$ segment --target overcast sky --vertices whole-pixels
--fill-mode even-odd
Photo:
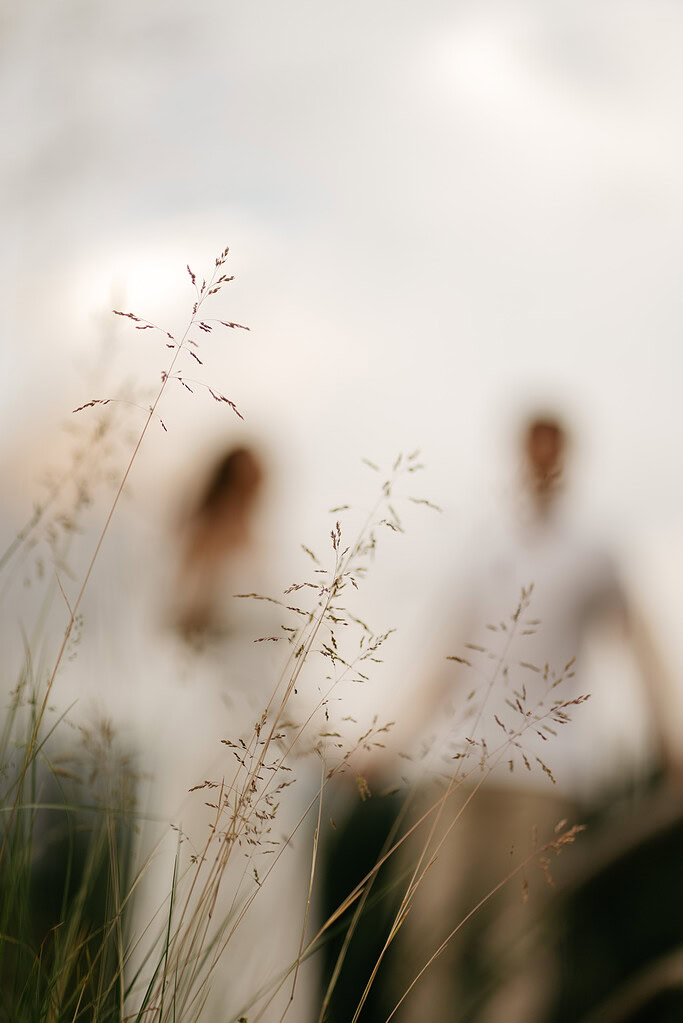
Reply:
[[[0,293],[2,422],[11,450],[91,394],[82,375],[107,335],[106,311],[116,303],[176,328],[192,300],[184,263],[201,273],[227,243],[237,280],[215,311],[252,327],[205,347],[212,384],[232,397],[297,489],[289,514],[305,538],[331,503],[353,499],[366,484],[358,469],[361,455],[385,462],[398,451],[422,447],[430,469],[424,487],[448,512],[447,534],[477,515],[506,477],[501,440],[527,404],[558,405],[576,425],[585,498],[627,532],[659,535],[665,550],[679,542],[683,517],[680,240],[683,235],[683,7],[668,0],[527,0],[444,2],[257,3],[118,0],[116,4],[66,0],[5,6],[0,17],[0,104],[3,128]],[[153,448],[157,476],[179,471],[193,445],[233,428],[221,407],[177,393],[165,407],[173,441]],[[153,386],[166,356],[161,347],[123,330],[123,369]]]

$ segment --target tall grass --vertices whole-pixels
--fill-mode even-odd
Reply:
[[[545,696],[534,705],[520,688],[510,723],[500,722],[500,744],[490,749],[479,733],[492,689],[498,684],[519,626],[524,623],[532,593],[525,590],[503,629],[503,644],[486,679],[474,719],[466,714],[460,727],[460,742],[441,794],[415,820],[404,812],[387,835],[381,854],[325,921],[313,914],[328,793],[339,777],[351,778],[360,800],[376,798],[364,766],[380,757],[394,723],[377,717],[364,725],[348,717],[342,726],[329,711],[349,686],[368,684],[391,632],[375,631],[353,612],[353,594],[364,582],[383,531],[403,532],[401,502],[437,507],[410,492],[410,482],[421,469],[418,452],[398,457],[387,473],[378,472],[378,495],[356,534],[348,537],[341,524],[346,507],[336,509],[326,555],[305,549],[311,571],[277,598],[250,592],[239,599],[274,601],[285,618],[276,635],[257,638],[283,647],[282,670],[251,733],[224,738],[225,764],[219,776],[193,785],[193,798],[208,804],[213,813],[200,848],[193,848],[180,831],[167,897],[153,920],[137,934],[131,930],[131,908],[149,865],[133,877],[130,869],[132,829],[140,815],[135,806],[136,765],[105,720],[82,733],[80,759],[59,760],[56,738],[70,716],[68,707],[53,725],[46,711],[59,699],[59,671],[67,667],[81,623],[82,602],[125,488],[150,428],[156,423],[164,432],[163,398],[170,387],[202,391],[240,417],[236,404],[213,386],[185,374],[188,363],[202,366],[202,346],[215,331],[248,329],[231,320],[209,318],[206,310],[233,278],[226,273],[227,247],[205,280],[187,268],[193,295],[187,324],[175,334],[130,312],[115,311],[135,330],[157,332],[171,354],[129,455],[73,599],[69,600],[57,570],[54,598],[64,603],[64,631],[50,664],[37,664],[35,647],[27,640],[22,671],[12,691],[1,738],[3,825],[0,832],[0,1019],[57,1023],[80,1020],[189,1021],[205,1019],[212,985],[242,934],[252,907],[277,876],[276,869],[294,839],[312,830],[309,872],[301,894],[301,925],[297,951],[286,968],[242,1010],[250,1021],[286,1017],[296,999],[302,963],[343,927],[346,937],[320,1005],[321,1022],[334,1001],[343,962],[367,904],[384,892],[376,882],[382,868],[410,845],[416,852],[410,869],[399,875],[396,909],[376,960],[368,963],[352,1023],[360,1017],[388,951],[399,935],[431,865],[477,792],[496,768],[519,761],[527,770],[533,767],[524,743],[531,732],[566,726],[572,708],[584,699],[556,700],[555,688],[571,674],[571,662],[558,677],[547,674]],[[281,843],[273,838],[283,803],[304,755],[317,763],[318,787]],[[579,829],[565,825],[519,860],[497,887],[520,876],[533,861],[549,874],[550,857],[573,841]],[[27,522],[0,559],[0,569],[7,570],[24,551],[48,506],[59,495],[59,486]],[[468,918],[453,922],[452,931],[405,976],[391,1017],[426,970]],[[92,398],[74,411],[80,415],[111,407],[124,399]],[[305,714],[293,710],[293,699],[303,687],[309,692]],[[467,785],[466,798],[456,810],[453,796]],[[536,757],[540,769],[552,778],[551,767]],[[456,654],[452,659],[471,666],[467,658]]]

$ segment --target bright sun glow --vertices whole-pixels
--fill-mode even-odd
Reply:
[[[177,306],[186,308],[190,292],[179,286],[185,282],[182,276],[188,256],[176,245],[163,244],[147,247],[113,249],[82,262],[71,277],[70,297],[74,320],[85,326],[115,307],[135,311],[146,317],[173,315]]]
[[[523,39],[514,37],[505,24],[484,19],[475,19],[460,25],[452,32],[442,37],[431,50],[429,63],[439,88],[447,98],[491,106],[503,106],[518,105],[520,101],[527,101],[530,81],[529,71],[523,60]]]

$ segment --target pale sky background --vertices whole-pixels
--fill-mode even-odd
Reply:
[[[422,449],[429,469],[414,491],[445,506],[441,523],[417,517],[383,583],[396,603],[377,624],[410,626],[416,586],[424,597],[432,565],[447,573],[450,554],[509,484],[515,467],[506,433],[529,404],[557,405],[577,428],[577,484],[587,516],[612,523],[679,666],[683,666],[679,629],[683,562],[682,381],[680,255],[683,219],[683,8],[672,0],[522,0],[463,2],[230,2],[66,0],[5,6],[0,17],[1,175],[0,386],[4,463],[23,473],[17,492],[27,497],[53,430],[70,408],[98,395],[83,378],[107,334],[107,310],[116,304],[176,329],[192,300],[184,265],[200,274],[227,243],[236,280],[214,312],[252,327],[206,343],[206,376],[237,403],[279,471],[283,549],[327,535],[330,505],[369,498],[373,481],[359,465],[362,455],[387,464],[399,450]],[[175,394],[161,411],[170,433],[154,438],[133,486],[150,499],[161,481],[179,479],[201,443],[233,430],[233,419],[203,395]],[[121,373],[153,387],[167,355],[158,342],[116,325]]]

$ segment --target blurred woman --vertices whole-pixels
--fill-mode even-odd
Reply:
[[[175,597],[177,606],[174,610],[175,623],[180,632],[188,637],[202,633],[223,633],[231,630],[231,615],[227,610],[223,598],[226,588],[239,573],[238,562],[253,549],[252,523],[262,486],[263,472],[257,456],[246,447],[237,447],[230,450],[218,460],[205,485],[197,502],[182,526],[181,553]]]

